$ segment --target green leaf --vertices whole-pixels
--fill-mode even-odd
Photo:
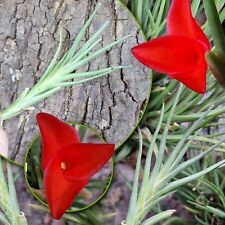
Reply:
[[[159,196],[168,192],[170,192],[187,183],[197,179],[206,174],[221,166],[224,166],[225,164],[225,160],[223,160],[197,173],[184,178],[180,179],[176,181],[172,182],[169,184],[158,193]]]
[[[141,224],[143,225],[153,225],[161,221],[170,217],[176,210],[167,210],[162,212],[158,214],[157,214],[146,220]]]
[[[129,205],[127,217],[126,222],[132,224],[133,217],[136,213],[136,208],[138,193],[138,184],[140,172],[141,163],[142,151],[142,143],[143,143],[141,131],[138,127],[138,129],[139,137],[140,141],[138,154],[137,159],[136,167],[133,184],[132,192]]]
[[[178,161],[175,165],[176,166],[171,166],[172,169],[170,173],[165,175],[164,179],[157,182],[162,183],[166,181],[164,180],[169,180],[176,176],[178,174],[185,170],[186,168],[190,166],[204,157],[212,151],[218,146],[225,141],[223,139],[222,141],[208,149],[207,151],[203,152],[192,158],[191,158],[188,160],[179,165]]]
[[[7,166],[8,181],[9,197],[9,204],[11,208],[14,213],[14,215],[17,215],[13,218],[15,219],[16,216],[20,215],[19,204],[18,206],[16,191],[15,189],[13,176],[10,163],[8,161]]]
[[[128,68],[124,66],[111,67],[104,69],[99,69],[99,71],[91,71],[84,73],[78,73],[75,71],[89,63],[118,44],[126,40],[130,35],[119,39],[103,47],[98,50],[94,50],[94,47],[102,41],[102,38],[98,38],[106,28],[108,22],[105,22],[83,45],[80,43],[86,32],[86,31],[91,24],[96,14],[98,8],[97,6],[95,10],[80,31],[75,39],[73,44],[69,50],[65,53],[63,57],[59,60],[63,47],[63,40],[62,29],[60,32],[60,40],[58,48],[54,57],[52,61],[47,69],[40,79],[30,90],[26,89],[11,105],[0,113],[1,120],[5,120],[15,116],[46,98],[52,95],[63,87],[82,84],[91,80],[98,78],[114,71]],[[78,80],[71,80],[73,79],[80,79]]]
[[[149,148],[147,153],[145,167],[144,166],[144,171],[141,188],[140,190],[140,194],[138,203],[139,207],[144,207],[144,204],[147,197],[148,191],[148,185],[150,173],[150,169],[152,160],[152,154],[155,147],[156,140],[162,124],[162,121],[164,113],[164,103],[163,105],[158,125],[154,134],[152,140],[149,140],[150,142]]]
[[[210,206],[206,206],[206,210],[207,210],[217,216],[221,218],[224,218],[225,220],[225,212],[221,210]]]
[[[180,86],[177,92],[172,108],[169,114],[169,116],[166,125],[165,129],[164,129],[162,138],[160,144],[158,157],[157,155],[156,160],[153,171],[152,171],[151,175],[148,186],[154,186],[155,181],[158,174],[163,161],[164,154],[166,146],[166,142],[169,129],[172,118],[179,100],[180,94],[181,94],[183,89],[183,85],[180,85]]]
[[[0,213],[0,222],[1,222],[5,225],[11,225],[9,221],[7,219],[5,215],[1,212]]]

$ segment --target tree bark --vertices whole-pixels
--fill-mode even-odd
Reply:
[[[132,35],[129,39],[106,53],[85,67],[83,71],[89,71],[104,67],[116,65],[133,65],[132,68],[111,74],[103,78],[94,80],[83,85],[65,88],[49,98],[19,116],[4,122],[4,126],[8,134],[10,146],[10,158],[18,163],[23,163],[26,150],[34,137],[39,132],[36,124],[35,115],[41,111],[50,113],[65,121],[72,121],[87,124],[97,130],[107,142],[116,143],[118,147],[129,135],[137,124],[146,104],[150,90],[151,82],[149,71],[137,62],[130,53],[130,48],[143,41],[142,36],[128,11],[117,1],[109,0],[0,0],[0,109],[5,108],[15,100],[25,87],[31,87],[36,83],[47,67],[51,60],[57,47],[59,38],[59,27],[62,26],[69,31],[71,42],[92,12],[97,3],[101,2],[102,4],[92,25],[86,34],[86,39],[106,21],[110,22],[102,38],[102,45],[106,45],[119,38],[128,34]]]

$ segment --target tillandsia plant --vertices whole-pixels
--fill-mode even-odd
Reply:
[[[189,173],[185,173],[184,176],[179,175],[179,178],[193,174],[204,170],[206,165],[211,165],[217,162],[218,151],[224,152],[225,148],[224,142],[220,142],[218,139],[224,136],[224,132],[220,132],[206,135],[206,132],[201,132],[197,135],[192,135],[186,136],[193,122],[198,122],[198,126],[195,129],[196,132],[200,128],[205,128],[208,130],[213,130],[217,132],[217,128],[223,127],[224,123],[219,119],[223,117],[225,110],[223,105],[225,101],[224,89],[217,83],[222,81],[215,72],[221,68],[223,68],[223,64],[222,60],[213,60],[214,72],[211,68],[210,56],[215,58],[214,52],[220,52],[220,44],[224,47],[223,40],[224,32],[221,25],[225,18],[224,0],[208,1],[193,0],[191,1],[168,1],[162,0],[158,1],[142,0],[144,1],[130,0],[128,1],[123,1],[129,8],[133,14],[141,28],[147,41],[149,41],[154,44],[154,40],[151,42],[152,39],[165,35],[166,27],[166,20],[170,11],[169,21],[171,18],[171,12],[175,9],[170,5],[172,4],[174,8],[175,3],[182,4],[187,4],[191,3],[192,15],[185,10],[180,10],[182,7],[177,10],[177,14],[183,13],[177,22],[181,22],[181,27],[189,22],[190,26],[185,28],[189,31],[192,26],[196,27],[193,17],[201,18],[202,29],[206,34],[212,45],[211,51],[206,53],[206,57],[207,63],[210,69],[207,73],[207,95],[199,95],[185,87],[180,97],[169,128],[170,132],[167,136],[166,143],[167,149],[171,150],[175,149],[180,140],[185,137],[189,140],[194,140],[188,145],[197,155],[199,150],[206,151],[209,145],[218,144],[215,148],[216,151],[212,152],[209,157],[204,158],[204,163],[198,162],[198,170],[192,171],[189,167]],[[162,74],[151,71],[154,76],[153,83],[153,87],[148,108],[141,126],[146,127],[154,133],[158,126],[159,115],[162,115],[162,104],[165,103],[161,129],[156,139],[161,142],[163,136],[162,131],[166,128],[171,108],[174,103],[176,96],[178,82],[174,80],[169,80]],[[214,198],[214,204],[210,204],[208,208],[205,202],[209,203],[208,192],[201,192],[201,196],[206,201],[200,206],[189,205],[188,210],[198,214],[196,219],[200,219],[199,224],[209,224],[213,221],[218,223],[224,220],[221,216],[219,221],[217,215],[223,216],[224,207],[218,199],[224,191],[223,183],[217,182],[218,198]],[[204,179],[202,178],[179,188],[178,196],[187,189],[191,195],[190,187],[196,187],[195,185],[200,184],[201,190],[208,190],[208,186],[200,180]],[[123,159],[132,151],[132,147],[127,143],[118,155],[118,159]],[[164,224],[185,224],[183,220],[175,217],[173,221],[169,219]],[[187,194],[183,196],[183,202],[188,201]],[[218,168],[215,173],[221,173],[224,169]],[[193,194],[192,202],[196,203],[197,198]],[[170,215],[174,211],[169,211],[164,214],[166,216]],[[204,21],[204,8],[208,19]],[[200,117],[205,117],[203,121],[198,121]],[[135,134],[131,139],[137,141]],[[213,176],[214,173],[211,173],[205,178]],[[148,146],[146,142],[142,142],[144,146]],[[211,71],[216,78],[217,82],[212,75]],[[189,33],[185,31],[185,37]],[[224,74],[220,70],[219,75]],[[225,156],[221,154],[222,159]],[[218,58],[222,59],[222,55]],[[193,164],[194,169],[196,164]]]
[[[201,127],[210,128],[215,128],[219,126],[223,126],[223,123],[219,119],[223,116],[225,109],[222,105],[225,101],[224,91],[208,70],[207,83],[207,96],[195,93],[187,88],[185,88],[178,104],[177,110],[173,116],[172,120],[171,129],[173,131],[167,141],[169,145],[174,145],[187,130],[187,126],[182,124],[194,122],[212,105],[214,105],[214,107],[208,115],[204,123],[202,123]],[[153,1],[144,1],[131,0],[129,1],[123,1],[129,8],[142,29],[147,41],[159,35],[163,35],[165,33],[166,25],[166,20],[170,6],[170,1],[161,0],[156,3]],[[164,101],[165,103],[165,112],[163,120],[163,125],[164,127],[168,117],[168,112],[174,100],[174,96],[176,92],[177,81],[165,79],[166,77],[152,71],[150,72],[154,75],[152,91],[149,102],[148,108],[143,119],[142,124],[147,124],[151,131],[155,130],[157,125],[157,121],[160,114],[160,109]],[[225,2],[222,0],[215,0],[216,8],[212,7],[213,12],[209,12],[211,7],[208,6],[209,15],[213,15],[217,19],[215,31],[219,30],[221,35],[222,31],[221,24],[225,18],[224,14],[225,10],[224,8]],[[202,1],[196,0],[191,1],[192,15],[198,18],[202,18],[204,14]],[[211,41],[213,35],[210,34],[209,21],[201,20],[202,28],[205,32],[209,40]],[[209,134],[208,136],[202,136],[197,139],[204,139],[210,143],[214,143],[218,140],[212,138]],[[193,24],[190,13],[188,15],[189,21]],[[214,4],[214,0],[209,3],[205,4]],[[218,137],[224,134],[217,134]],[[211,18],[211,24],[213,21]],[[208,59],[208,65],[210,66]],[[223,148],[225,145],[222,144]],[[212,49],[213,52],[214,47]]]
[[[224,32],[221,24],[225,18],[224,0],[202,1],[198,0],[186,1],[166,1],[162,0],[158,1],[144,1],[131,0],[129,1],[124,1],[136,18],[142,30],[147,41],[160,36],[165,35],[166,25],[166,17],[175,9],[170,5],[191,3],[192,15],[199,18],[204,16],[204,9],[208,20],[201,19],[202,29],[206,34],[212,45],[211,51],[205,52],[206,60],[210,69],[207,73],[207,95],[199,95],[185,87],[176,108],[169,128],[170,132],[167,136],[166,145],[168,150],[173,150],[183,137],[194,141],[188,145],[196,155],[189,155],[189,159],[196,156],[199,150],[203,151],[208,149],[208,145],[217,144],[214,151],[207,157],[194,164],[185,172],[180,174],[176,179],[180,179],[194,174],[204,170],[207,165],[211,165],[218,162],[218,151],[225,152],[225,147],[224,142],[219,142],[218,139],[224,136],[224,132],[213,133],[206,135],[205,131],[195,135],[186,136],[193,122],[200,122],[195,129],[196,132],[200,128],[205,128],[209,131],[217,132],[217,128],[221,128],[225,125],[219,118],[223,118],[225,97],[224,93],[224,89],[220,87],[214,78],[211,73],[214,75],[219,83],[223,85],[224,76],[223,48],[224,50]],[[193,203],[188,205],[188,210],[196,214],[196,222],[200,224],[223,224],[224,219],[223,216],[224,206],[221,202],[224,197],[220,194],[224,192],[224,181],[223,174],[224,168],[218,168],[213,172],[204,177],[179,188],[178,196],[182,195],[182,202],[187,202],[189,200]],[[156,140],[161,141],[163,137],[162,130],[166,129],[168,119],[170,116],[170,110],[176,97],[177,87],[177,81],[169,80],[160,74],[150,71],[154,75],[153,88],[147,112],[141,126],[147,126],[152,133],[156,131],[158,124],[158,119],[162,112],[162,104],[165,103],[164,114],[162,120],[162,128],[157,136]],[[126,156],[131,152],[132,147],[127,143],[118,155],[120,159]],[[175,218],[169,219],[164,224],[187,224],[181,219]],[[193,26],[194,22],[189,10],[187,18],[191,26],[186,28],[189,32],[192,25]],[[182,7],[177,11],[178,15],[181,12],[187,15],[187,10],[180,10]],[[181,19],[183,15],[177,20],[187,25],[187,21]],[[166,216],[171,215],[172,211],[169,211],[164,214]],[[131,140],[137,141],[135,134]],[[224,154],[219,154],[220,158],[224,158]],[[202,117],[206,118],[201,121],[197,121]],[[198,193],[192,193],[196,188]],[[217,174],[217,179],[212,177]],[[148,145],[144,142],[144,146]],[[191,195],[189,199],[187,195]],[[201,180],[208,181],[207,183]]]
[[[78,132],[70,125],[62,122],[52,115],[45,113],[38,113],[37,119],[41,134],[42,140],[42,146],[41,163],[43,175],[43,186],[52,217],[56,219],[60,219],[64,213],[69,207],[82,188],[84,188],[89,182],[91,177],[103,167],[110,159],[114,153],[115,144],[80,143],[80,138]]]
[[[46,98],[52,95],[59,90],[64,87],[82,84],[93,79],[101,77],[110,73],[114,71],[119,70],[126,68],[126,66],[118,66],[105,68],[94,71],[82,72],[75,72],[79,69],[95,59],[105,52],[109,50],[116,45],[124,41],[128,36],[122,38],[98,50],[95,50],[95,47],[103,40],[100,37],[107,26],[108,22],[105,22],[83,45],[81,42],[88,28],[91,24],[96,14],[98,8],[97,7],[76,37],[73,44],[69,50],[60,58],[63,48],[63,31],[61,28],[60,35],[60,42],[57,50],[50,64],[47,69],[35,85],[31,88],[26,88],[14,102],[0,113],[0,126],[2,125],[3,121],[11,118],[19,114],[25,110],[30,109],[36,104]]]
[[[225,166],[225,160],[221,160],[211,165],[205,166],[202,170],[191,173],[188,172],[188,168],[209,154],[218,147],[220,143],[213,145],[200,153],[184,161],[183,158],[186,153],[190,151],[194,138],[199,135],[199,130],[195,132],[196,129],[211,109],[208,110],[203,117],[198,119],[193,125],[188,128],[188,130],[171,152],[167,155],[165,150],[167,149],[166,142],[168,135],[173,113],[176,111],[176,107],[183,89],[181,84],[175,97],[174,102],[170,111],[166,126],[163,130],[163,134],[159,144],[157,141],[160,129],[161,129],[164,111],[164,105],[163,105],[157,128],[153,136],[147,128],[147,132],[145,131],[149,143],[147,149],[147,153],[144,168],[143,170],[141,162],[143,145],[142,131],[139,128],[139,141],[140,141],[135,174],[129,208],[126,220],[122,222],[122,224],[131,225],[139,225],[137,224],[150,225],[157,224],[162,220],[169,218],[176,210],[174,209],[169,209],[166,211],[160,211],[148,219],[146,216],[157,207],[160,202],[166,198],[170,197],[177,189],[188,183],[200,178],[217,168]],[[140,187],[139,185],[139,180],[141,173],[142,170],[142,179]],[[190,134],[194,135],[189,139]]]
[[[201,224],[223,224],[225,217],[225,178],[224,180],[225,174],[225,168],[220,168],[222,169],[217,169],[201,178],[184,186],[178,190],[176,194],[181,202],[183,203],[185,207],[190,213],[194,215],[196,221]],[[209,155],[205,157],[199,163],[199,161],[194,164],[186,171],[180,174],[180,177],[191,175],[202,170],[210,164],[214,164],[220,158],[222,158],[222,154],[217,153],[217,159]],[[195,150],[188,153],[189,157],[194,157],[196,154]]]
[[[224,91],[216,81],[212,75],[208,69],[207,76],[207,96],[195,93],[187,88],[185,88],[178,104],[177,110],[173,116],[171,128],[174,132],[167,141],[172,145],[180,139],[180,135],[183,135],[187,129],[187,127],[182,125],[188,123],[195,121],[207,110],[209,106],[214,105],[214,107],[207,116],[205,124],[202,124],[202,127],[215,127],[222,124],[219,120],[225,111],[225,107],[220,106],[224,103],[225,99]],[[173,1],[158,0],[158,2],[146,0],[141,1],[133,0],[123,1],[129,8],[140,26],[147,41],[160,36],[165,35],[166,27],[166,21],[169,10],[174,11],[170,6]],[[159,117],[162,104],[165,102],[165,112],[163,120],[163,125],[164,127],[168,117],[168,112],[174,100],[174,96],[176,92],[177,81],[173,80],[169,80],[164,76],[153,71],[150,72],[153,74],[153,81],[152,90],[149,102],[148,108],[143,119],[142,124],[148,124],[149,128],[153,131],[156,129],[158,117]],[[179,1],[188,4],[191,2],[192,15],[184,10],[184,15],[182,15],[183,20],[188,19],[190,26],[198,27],[192,17],[201,18],[202,29],[206,34],[211,43],[212,43],[213,36],[210,31],[209,26],[209,21],[204,19],[204,10],[203,1],[196,0],[188,1]],[[221,33],[223,32],[221,24],[225,19],[224,13],[225,11],[224,7],[225,3],[223,0],[217,0],[215,1],[217,12],[214,7],[210,15],[214,15],[217,19],[217,26]],[[210,142],[216,141],[209,137],[200,137],[206,139]],[[209,1],[210,3],[205,4],[214,4],[214,1]],[[208,59],[207,63],[210,68],[210,63]],[[214,47],[212,47],[210,52],[214,51]],[[215,23],[213,27],[211,24],[210,28],[215,27]],[[190,27],[186,29],[190,31]],[[211,7],[208,7],[209,12]],[[171,18],[171,12],[170,14],[170,20]],[[186,25],[187,27],[187,22],[185,21]]]
[[[18,205],[16,192],[14,184],[14,180],[12,171],[11,166],[9,162],[4,162],[1,157],[0,160],[0,220],[1,224],[8,225],[27,225],[27,221],[25,216],[23,212],[21,212]],[[7,169],[7,180],[5,175],[4,174],[5,170],[4,169],[4,165],[6,165]]]
[[[172,1],[173,7],[170,7],[170,1],[161,0],[156,3],[153,1],[144,1],[131,0],[129,1],[122,1],[128,5],[128,6],[138,21],[136,21],[140,24],[147,41],[157,37],[158,35],[165,36],[166,18],[169,23],[167,26],[169,30],[169,34],[173,30],[176,34],[177,32],[181,33],[183,29],[182,27],[186,27],[186,28],[189,33],[183,36],[190,36],[193,30],[198,30],[199,35],[203,38],[203,42],[207,43],[203,33],[198,26],[195,20],[192,16],[202,17],[203,13],[203,7],[202,2],[198,0],[186,1]],[[174,87],[178,84],[174,81],[167,82],[169,81],[163,76],[158,76],[158,73],[153,72],[154,76],[153,89],[150,101],[149,102],[149,109],[153,111],[160,108],[165,99],[170,105],[171,103],[170,99],[173,94]],[[221,100],[221,96],[222,89],[218,88],[217,81],[216,83],[212,76],[208,76],[208,90],[211,94],[213,91],[213,97],[215,101]],[[188,7],[186,9],[190,8],[189,4],[191,1],[192,14],[187,10],[183,10],[185,16],[181,15],[179,19],[175,16],[173,17],[174,12],[176,12],[176,8],[176,4],[181,4],[181,2]],[[186,96],[189,100],[190,103],[195,102],[195,105],[201,102],[203,106],[205,98],[188,91],[189,90],[185,90]],[[215,1],[218,11],[218,13],[214,11],[213,14],[217,14],[220,19],[222,24],[224,17],[224,1],[218,1]],[[209,24],[207,20],[202,27],[207,35],[209,40],[211,40],[213,35],[210,34],[209,29]],[[186,108],[193,109],[192,104],[186,106],[184,110],[182,111],[182,115],[185,115]],[[217,115],[213,114],[214,118],[216,118],[224,112],[218,112]],[[221,25],[217,20],[217,25],[221,31]],[[147,35],[147,33],[157,33],[157,35]],[[182,122],[188,122],[183,116]],[[178,11],[181,8],[177,9],[179,14],[182,10]],[[170,9],[170,15],[168,15],[168,10]],[[170,26],[175,24],[177,26]],[[215,4],[213,3],[207,3],[210,4]],[[155,111],[152,115],[154,115]]]

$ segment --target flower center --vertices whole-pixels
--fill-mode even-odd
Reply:
[[[61,169],[66,170],[67,166],[66,168],[66,163],[65,162],[61,162]]]

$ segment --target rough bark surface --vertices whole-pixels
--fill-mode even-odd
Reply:
[[[86,39],[104,23],[107,19],[110,23],[102,38],[102,45],[105,45],[120,37],[129,34],[132,36],[120,45],[98,58],[82,70],[86,71],[95,70],[99,68],[115,65],[128,65],[132,64],[133,68],[112,74],[106,77],[92,81],[83,85],[63,89],[43,102],[35,106],[35,109],[25,112],[21,116],[5,121],[3,125],[7,130],[10,141],[10,158],[19,163],[23,162],[25,153],[34,136],[38,131],[35,120],[36,113],[43,111],[51,113],[65,121],[74,121],[87,124],[97,129],[107,142],[121,144],[128,136],[137,123],[147,101],[150,87],[150,79],[148,70],[141,66],[133,58],[130,53],[130,48],[143,40],[139,31],[128,12],[118,1],[110,0],[0,0],[0,110],[6,107],[27,87],[31,87],[35,84],[46,68],[51,60],[57,47],[59,38],[59,27],[63,25],[69,32],[72,41],[92,12],[97,3],[101,1],[102,5],[92,25],[86,35]]]

